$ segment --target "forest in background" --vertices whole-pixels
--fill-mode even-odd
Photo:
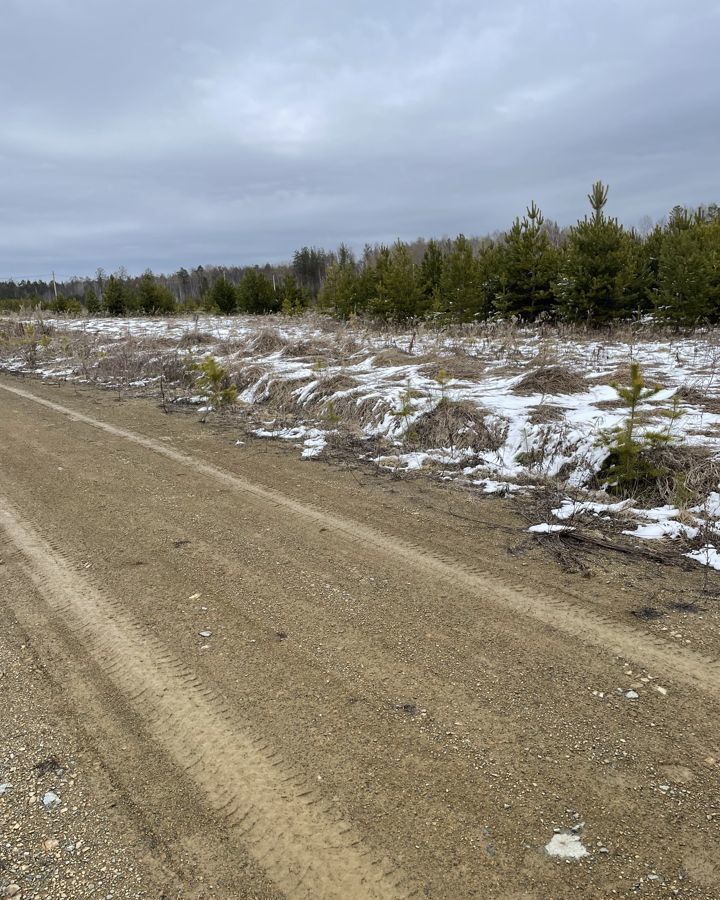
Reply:
[[[0,281],[0,310],[43,309],[56,313],[103,315],[163,315],[204,310],[225,314],[301,313],[311,307],[342,318],[367,316],[394,323],[431,318],[441,322],[466,322],[498,317],[526,322],[558,320],[600,325],[650,314],[669,323],[687,326],[720,323],[720,208],[716,203],[693,209],[675,206],[666,220],[642,231],[628,229],[606,213],[608,187],[598,180],[588,195],[590,212],[570,228],[545,220],[535,202],[503,233],[485,237],[399,241],[392,245],[367,245],[359,258],[344,244],[332,252],[313,247],[301,247],[286,265],[198,267],[169,274],[144,273],[132,278],[123,269],[109,275],[99,268],[94,276],[63,281]]]

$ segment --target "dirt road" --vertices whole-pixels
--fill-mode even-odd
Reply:
[[[202,426],[185,415],[164,416],[148,401],[117,402],[108,394],[0,377],[0,550],[1,628],[16,622],[53,685],[57,717],[75,727],[86,767],[101,773],[104,793],[88,781],[143,880],[143,896],[245,898],[598,898],[633,895],[720,898],[720,611],[716,600],[695,605],[700,576],[597,560],[588,576],[563,574],[500,503],[470,504],[462,494],[423,482],[400,483],[298,460],[296,452]],[[0,867],[0,889],[16,883],[23,897],[108,896],[43,881],[40,856],[24,870]],[[646,622],[629,613],[651,598],[680,601],[661,620]],[[35,670],[17,653],[7,665],[23,673],[30,691]],[[553,857],[545,848],[553,838],[579,858]],[[23,680],[14,679],[6,701],[22,707]]]

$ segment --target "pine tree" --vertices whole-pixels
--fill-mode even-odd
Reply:
[[[230,315],[236,311],[238,306],[238,294],[235,287],[229,282],[223,273],[214,283],[207,296],[209,304],[218,309],[223,315]]]
[[[417,269],[413,262],[407,244],[398,240],[390,251],[384,247],[379,255],[376,265],[377,280],[376,295],[371,302],[371,311],[376,315],[388,321],[403,322],[415,317],[419,311],[421,294]]]
[[[497,289],[494,304],[499,311],[505,315],[518,317],[524,320],[535,320],[540,314],[550,312],[554,305],[554,285],[558,276],[559,255],[551,245],[547,234],[544,229],[544,219],[540,210],[533,200],[522,220],[518,217],[497,248]]]
[[[137,290],[139,310],[147,315],[161,314],[173,312],[175,307],[174,297],[167,288],[158,284],[150,270],[146,270],[141,277]]]
[[[635,241],[614,218],[606,218],[604,211],[608,195],[608,187],[597,181],[588,197],[593,211],[591,218],[586,217],[570,230],[556,292],[561,311],[566,318],[577,321],[584,320],[599,324],[607,323],[613,319],[628,317],[638,306],[638,262]]]
[[[119,278],[111,274],[105,283],[103,293],[103,306],[108,315],[115,316],[120,316],[124,315],[127,309],[127,301],[128,297],[125,283]]]
[[[318,300],[318,304],[325,309],[331,310],[343,319],[359,313],[365,308],[367,299],[361,295],[360,286],[360,278],[353,255],[347,249],[341,246],[337,259],[328,267],[323,285]]]
[[[292,272],[286,272],[278,288],[277,293],[281,311],[287,315],[295,315],[301,313],[306,307],[309,301],[309,297],[301,288]]]
[[[487,317],[486,297],[483,289],[480,265],[467,238],[461,233],[453,243],[444,260],[440,284],[438,312],[458,321],[467,321]]]
[[[444,256],[439,243],[435,240],[430,240],[425,250],[420,268],[419,283],[422,296],[421,311],[424,314],[442,305],[441,296],[441,288],[444,265]]]
[[[660,254],[658,279],[659,283],[657,310],[660,316],[678,324],[691,325],[703,321],[720,322],[720,222],[713,220],[705,221],[705,216],[692,215],[676,208],[671,216]]]
[[[101,310],[101,305],[94,287],[90,284],[86,284],[83,295],[83,304],[89,315],[97,315]]]
[[[238,306],[241,311],[253,314],[263,314],[278,311],[280,304],[278,297],[271,281],[257,268],[246,269],[238,289]]]

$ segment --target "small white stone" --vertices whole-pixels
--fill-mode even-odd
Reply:
[[[587,850],[582,843],[577,835],[564,833],[556,834],[544,848],[548,856],[556,857],[567,860],[580,859],[589,855]]]

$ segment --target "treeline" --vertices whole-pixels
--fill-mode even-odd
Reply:
[[[0,283],[0,305],[38,305],[55,311],[113,315],[156,314],[203,309],[224,313],[299,313],[311,306],[343,318],[366,316],[397,322],[423,318],[460,322],[507,316],[521,321],[564,320],[598,325],[648,314],[678,325],[720,322],[720,209],[717,204],[692,210],[676,206],[665,221],[641,234],[605,214],[609,188],[597,181],[589,195],[590,213],[568,229],[546,221],[534,202],[507,232],[488,237],[447,239],[367,246],[359,260],[344,244],[334,253],[306,247],[296,252],[291,264],[280,266],[182,269],[170,276],[157,276],[148,271],[136,279],[121,271],[108,277],[100,270],[94,279],[71,280],[56,286],[42,282]]]

